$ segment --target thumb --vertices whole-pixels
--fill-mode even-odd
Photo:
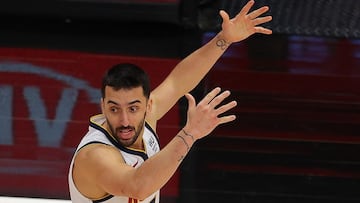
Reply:
[[[186,99],[187,97],[188,103],[188,109],[190,109],[191,107],[191,109],[195,107],[196,104],[195,99],[190,93],[186,93],[188,94],[185,94]]]
[[[228,13],[223,10],[219,10],[221,11],[219,13],[222,18],[223,22],[224,23],[228,23],[230,20]]]

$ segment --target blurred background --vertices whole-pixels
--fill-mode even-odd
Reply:
[[[352,203],[360,200],[360,22],[360,0],[257,0],[254,8],[269,5],[273,21],[264,25],[274,31],[272,36],[254,35],[244,41],[232,45],[209,73],[192,92],[199,98],[217,85],[233,91],[232,98],[238,100],[238,106],[232,111],[238,116],[235,122],[220,126],[209,136],[197,142],[176,173],[161,191],[161,203],[235,202],[248,203],[295,203],[299,202],[318,203]],[[89,117],[100,112],[99,105],[100,97],[99,88],[102,74],[109,67],[117,63],[131,62],[141,66],[149,73],[153,87],[159,84],[179,61],[211,39],[221,29],[221,19],[218,13],[221,8],[234,17],[248,0],[30,0],[0,1],[0,196],[69,199],[67,176],[69,163],[76,146],[87,130]],[[181,99],[178,103],[159,123],[158,132],[163,147],[184,124],[187,107],[185,99]]]

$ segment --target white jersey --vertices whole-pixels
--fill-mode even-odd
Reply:
[[[134,199],[130,197],[109,195],[103,198],[95,200],[87,198],[80,193],[77,189],[73,181],[72,174],[73,162],[77,152],[83,147],[89,144],[96,143],[101,143],[113,146],[117,148],[122,155],[126,163],[131,166],[136,168],[140,166],[143,162],[156,153],[160,151],[159,141],[157,135],[150,126],[146,122],[145,124],[143,136],[143,142],[145,147],[145,151],[142,151],[125,147],[121,145],[111,136],[109,132],[102,127],[101,124],[104,123],[105,119],[103,115],[98,115],[90,118],[90,124],[88,133],[84,136],[78,146],[74,156],[71,162],[69,172],[68,178],[69,184],[70,196],[73,203],[159,203],[159,191],[157,191],[144,200],[140,200]]]

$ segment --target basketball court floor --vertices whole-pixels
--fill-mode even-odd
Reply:
[[[16,197],[0,197],[0,202],[3,203],[71,203],[71,201],[69,200],[50,199],[38,198],[34,198]]]

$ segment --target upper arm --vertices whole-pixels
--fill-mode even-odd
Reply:
[[[151,92],[152,108],[151,118],[156,121],[162,118],[176,103],[183,95],[183,90],[181,90],[179,86],[175,84],[175,83],[172,79],[168,77],[155,89]]]
[[[119,151],[113,147],[101,144],[92,144],[79,151],[79,152],[76,158],[74,175],[74,179],[79,190],[87,197],[99,198],[108,194],[126,196],[132,196],[136,195],[136,187],[131,184],[131,177],[133,176],[135,169],[125,163]]]

